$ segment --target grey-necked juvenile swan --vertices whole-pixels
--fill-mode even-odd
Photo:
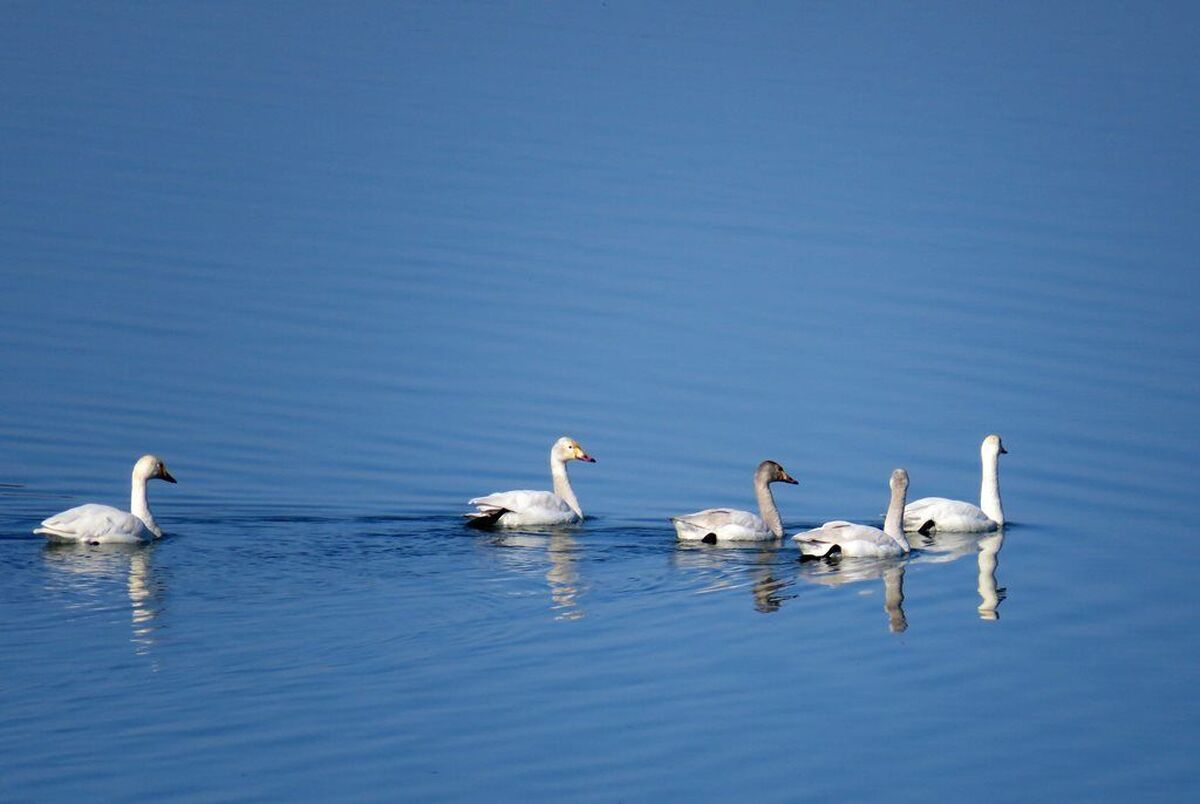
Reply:
[[[924,498],[914,501],[904,509],[904,527],[906,531],[928,533],[937,531],[960,532],[986,532],[1002,527],[1005,521],[999,490],[998,473],[998,455],[1007,453],[999,435],[991,434],[984,439],[981,445],[982,479],[979,506],[966,502],[937,497]]]
[[[177,482],[167,470],[163,461],[156,456],[148,454],[141,457],[133,468],[130,512],[100,504],[87,504],[75,507],[44,520],[34,533],[45,535],[54,540],[81,542],[94,544],[111,543],[130,543],[162,537],[162,531],[157,525],[148,507],[146,483],[151,479],[161,479],[171,483]]]
[[[715,543],[719,541],[765,541],[783,538],[782,522],[769,485],[774,482],[798,484],[776,461],[766,460],[759,464],[754,475],[754,484],[761,517],[746,511],[724,508],[709,509],[671,519],[681,540]]]
[[[478,527],[509,527],[565,525],[582,521],[584,516],[571,486],[566,467],[567,461],[576,460],[591,463],[595,462],[574,439],[564,436],[556,441],[549,453],[554,492],[521,490],[494,493],[468,501],[478,510],[464,514],[470,525]]]
[[[909,480],[906,470],[897,469],[892,472],[889,483],[891,492],[890,501],[883,529],[842,521],[827,522],[819,528],[794,534],[793,538],[804,556],[822,557],[840,552],[844,557],[870,557],[879,558],[899,556],[910,552],[910,546],[903,532],[902,519]]]

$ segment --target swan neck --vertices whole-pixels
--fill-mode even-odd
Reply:
[[[884,523],[884,532],[895,541],[907,552],[911,548],[904,533],[903,518],[906,499],[906,490],[903,486],[891,489],[891,496]]]
[[[566,502],[579,518],[583,520],[583,513],[571,486],[567,471],[565,462],[552,453],[550,462],[554,493]]]
[[[148,505],[147,492],[147,479],[134,475],[132,479],[130,511],[141,520],[156,537],[161,535],[161,531],[156,524]]]
[[[768,482],[760,476],[755,476],[755,489],[761,517],[776,538],[783,538],[783,527],[781,518]]]
[[[1003,525],[1005,521],[1000,497],[998,473],[998,454],[993,454],[982,456],[982,475],[980,499],[980,508],[987,516],[998,524]]]

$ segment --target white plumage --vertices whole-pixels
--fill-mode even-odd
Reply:
[[[1002,443],[1000,436],[993,434],[986,437],[981,445],[982,476],[981,481],[980,505],[938,497],[930,497],[918,499],[906,506],[904,513],[904,527],[905,531],[934,532],[985,532],[994,530],[1004,525],[1004,515],[1000,497],[998,481],[998,455],[1008,453]]]
[[[895,469],[890,479],[891,497],[884,529],[838,520],[827,522],[818,528],[798,533],[792,537],[805,556],[822,557],[835,552],[847,557],[882,558],[899,556],[909,552],[910,547],[903,533],[901,521],[908,481],[907,471],[901,469]]]
[[[566,461],[577,460],[590,463],[595,462],[574,439],[565,436],[557,440],[549,452],[554,491],[518,490],[494,493],[469,500],[469,504],[477,509],[465,514],[472,526],[509,528],[531,526],[548,526],[574,524],[583,520],[583,514],[569,481],[566,468]]]
[[[127,543],[152,539],[162,534],[150,531],[142,520],[133,514],[108,505],[96,504],[84,504],[47,518],[35,532],[56,539],[68,541],[84,541],[96,543]]]
[[[906,507],[904,521],[905,531],[987,532],[998,528],[998,523],[985,514],[980,507],[970,503],[937,497],[918,499]]]
[[[477,511],[465,515],[473,519],[490,519],[491,524],[501,527],[512,527],[528,525],[555,525],[570,524],[580,521],[582,517],[574,511],[564,499],[549,491],[516,490],[504,492],[499,492],[471,499],[468,504],[476,506]]]
[[[712,542],[729,541],[767,541],[781,538],[783,534],[782,523],[769,486],[772,482],[797,483],[777,462],[764,461],[757,467],[754,478],[755,489],[762,517],[750,512],[726,508],[714,508],[672,518],[679,540]]]
[[[842,556],[849,557],[884,558],[902,555],[909,550],[879,528],[842,521],[832,521],[824,524],[819,528],[797,533],[793,538],[804,555],[821,557],[838,548]]]
[[[711,541],[763,541],[777,538],[762,518],[750,512],[725,508],[713,508],[678,517],[672,518],[679,539],[689,541],[702,541],[707,538]]]
[[[146,491],[147,480],[157,478],[172,483],[177,482],[167,470],[162,460],[153,455],[144,455],[135,465],[132,473],[131,512],[126,512],[108,505],[96,504],[84,504],[47,518],[34,532],[55,540],[94,543],[131,543],[162,537],[162,531],[157,525],[148,506]]]

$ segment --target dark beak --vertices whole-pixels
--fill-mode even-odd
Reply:
[[[999,454],[1008,454],[1007,448],[1006,450],[1002,444],[999,450]]]
[[[790,476],[786,476],[783,478],[783,482],[794,485],[798,485],[798,481]]]
[[[585,453],[578,458],[578,460],[585,462],[591,463],[595,463],[597,461],[592,457]]]
[[[174,484],[178,481],[164,468],[159,476],[159,477],[165,481]]]

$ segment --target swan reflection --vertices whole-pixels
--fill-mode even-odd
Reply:
[[[123,582],[131,613],[131,642],[137,655],[149,655],[156,641],[156,620],[161,611],[162,584],[153,572],[152,558],[155,545],[124,544],[90,545],[65,542],[46,542],[41,553],[47,565],[63,575],[73,590],[79,590],[81,580],[86,582],[85,589],[93,594],[102,593],[109,582]]]
[[[499,534],[490,540],[493,545],[508,548],[518,548],[520,557],[516,561],[512,555],[505,555],[506,563],[515,564],[520,572],[533,567],[529,559],[544,552],[549,565],[544,574],[550,595],[551,607],[557,620],[577,620],[585,617],[585,611],[578,606],[581,593],[578,568],[578,543],[574,535],[567,529],[540,532],[515,532]]]
[[[998,606],[1006,597],[1006,589],[998,587],[995,573],[998,565],[998,555],[1004,540],[1003,530],[986,536],[979,540],[978,549],[978,590],[981,600],[978,610],[981,620],[999,620]]]
[[[981,599],[977,609],[981,619],[992,621],[999,619],[998,608],[1006,596],[1006,590],[998,586],[995,573],[998,565],[998,554],[1003,544],[1005,532],[1001,529],[987,534],[971,533],[936,533],[925,535],[914,534],[913,547],[920,550],[909,563],[949,563],[971,554],[977,554],[978,570],[977,589]]]
[[[749,586],[755,610],[765,614],[778,611],[785,601],[796,596],[785,592],[792,582],[778,576],[779,549],[777,545],[757,543],[729,543],[703,544],[679,541],[672,555],[672,562],[675,567],[704,573],[708,578],[704,586],[699,590],[700,594],[729,590],[741,589]]]
[[[884,610],[887,615],[889,631],[900,634],[908,629],[908,621],[903,608],[904,598],[903,587],[906,561],[902,559],[866,559],[860,558],[836,559],[806,561],[801,564],[801,573],[808,582],[819,585],[835,587],[882,579],[884,590]]]

